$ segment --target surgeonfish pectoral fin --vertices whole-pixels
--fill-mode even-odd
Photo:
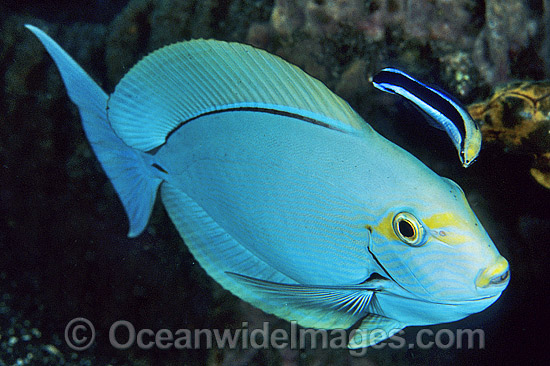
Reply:
[[[361,324],[355,333],[353,338],[349,340],[348,348],[353,349],[368,347],[391,337],[403,329],[406,325],[394,319],[374,314],[370,314],[364,318]]]
[[[274,299],[285,304],[296,316],[295,320],[301,325],[308,327],[333,329],[340,328],[349,328],[363,316],[377,289],[366,286],[324,286],[275,283],[228,272],[227,274],[248,287],[253,291],[261,292],[268,299]]]
[[[58,67],[70,98],[77,106],[80,113],[84,130],[93,150],[114,187],[123,204],[129,218],[130,228],[128,236],[134,237],[140,234],[146,226],[155,200],[156,192],[161,180],[151,176],[144,163],[144,155],[126,145],[115,133],[108,122],[107,113],[107,95],[75,61],[48,35],[38,28],[27,24],[26,26],[42,43]]]

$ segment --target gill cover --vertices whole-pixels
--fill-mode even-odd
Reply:
[[[377,226],[369,244],[369,249],[388,276],[408,291],[423,297],[429,296],[429,294],[420,283],[416,277],[422,273],[411,266],[411,259],[426,252],[424,247],[428,238],[427,230],[425,226],[411,208],[403,208],[387,213]]]

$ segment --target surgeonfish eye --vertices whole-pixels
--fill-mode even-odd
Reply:
[[[423,226],[420,222],[415,216],[410,213],[406,212],[400,212],[394,216],[392,225],[395,233],[400,240],[406,244],[410,246],[416,247],[420,246],[424,244],[424,230]]]

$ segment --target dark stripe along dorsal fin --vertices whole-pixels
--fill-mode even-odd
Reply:
[[[186,121],[204,114],[228,109],[243,108],[271,109],[285,113],[294,114],[318,121],[320,125],[351,133],[363,132],[371,130],[361,117],[343,100],[330,91],[325,85],[278,57],[247,45],[210,40],[195,40],[170,45],[153,52],[135,65],[120,81],[110,99],[108,115],[113,128],[125,143],[140,150],[147,151],[163,144],[169,133]]]

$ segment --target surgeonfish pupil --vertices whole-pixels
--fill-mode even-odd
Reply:
[[[400,221],[398,225],[399,225],[398,229],[402,235],[408,238],[415,238],[413,237],[417,234],[416,233],[413,226],[412,226],[410,222],[404,220]]]

